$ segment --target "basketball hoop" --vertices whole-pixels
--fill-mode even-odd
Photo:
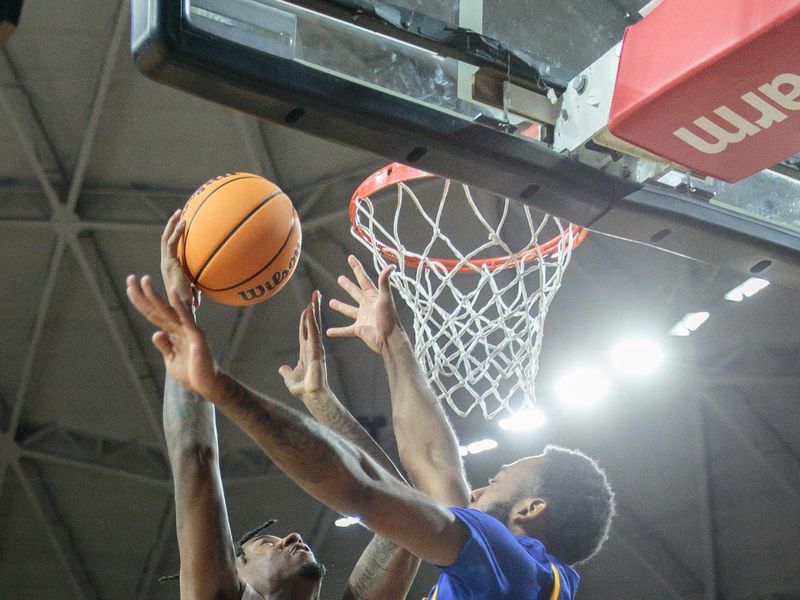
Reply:
[[[399,266],[389,280],[414,313],[415,353],[426,376],[439,399],[447,402],[458,415],[466,416],[478,406],[487,420],[505,409],[515,411],[535,403],[534,385],[545,317],[573,251],[583,240],[589,231],[546,214],[535,215],[532,209],[499,197],[489,203],[499,213],[492,218],[479,208],[478,192],[469,187],[399,163],[392,163],[371,174],[357,189],[351,198],[349,210],[352,234],[372,252],[375,269],[379,272],[391,262]],[[452,188],[460,188],[471,211],[470,218],[459,212],[458,229],[478,228],[487,240],[467,251],[458,250],[451,232],[443,230],[445,204]],[[430,227],[430,239],[422,248],[411,250],[401,241],[401,225],[408,216],[416,218],[415,237],[421,235],[422,226]],[[426,208],[410,185],[424,180],[444,182],[438,202]],[[389,212],[385,196],[394,189],[395,204],[393,216],[376,214],[376,204]],[[511,237],[522,238],[522,228],[526,242],[512,246]],[[537,242],[551,230],[553,236],[545,242]],[[510,209],[519,210],[519,218],[510,218]],[[516,224],[519,231],[508,231]]]

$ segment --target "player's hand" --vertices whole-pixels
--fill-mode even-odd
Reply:
[[[183,218],[183,210],[179,208],[170,218],[162,235],[160,247],[161,255],[160,267],[165,289],[169,290],[174,287],[182,304],[192,312],[200,305],[200,293],[193,285],[178,261],[177,254],[177,248],[178,242],[185,229],[185,222]]]
[[[327,379],[325,353],[321,338],[321,297],[319,292],[315,291],[312,295],[312,299],[301,315],[299,329],[299,351],[298,362],[294,369],[287,365],[280,366],[279,373],[283,378],[287,388],[291,394],[306,404],[313,401],[321,395],[330,395]]]
[[[139,280],[135,275],[129,275],[126,281],[128,298],[134,306],[148,321],[160,329],[152,337],[152,342],[161,353],[168,373],[185,389],[208,397],[216,382],[218,370],[203,332],[197,325],[183,302],[181,302],[176,287],[171,287],[168,292],[171,305],[155,291],[151,277],[147,274]]]
[[[381,272],[378,278],[378,288],[374,285],[361,264],[354,256],[349,256],[348,261],[358,283],[354,284],[349,278],[340,275],[338,283],[358,305],[356,306],[347,304],[335,299],[330,300],[330,307],[355,321],[349,326],[328,329],[327,334],[331,337],[360,337],[374,352],[381,353],[386,340],[393,331],[400,326],[389,284],[389,278],[395,267],[391,264]]]

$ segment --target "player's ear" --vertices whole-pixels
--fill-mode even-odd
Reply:
[[[530,497],[519,501],[515,507],[512,517],[512,521],[516,524],[524,528],[533,524],[544,515],[547,508],[547,502],[543,498],[535,497]]]

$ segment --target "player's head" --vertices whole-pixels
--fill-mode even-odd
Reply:
[[[317,561],[311,550],[298,533],[291,533],[283,538],[264,533],[265,525],[245,535],[238,544],[236,554],[237,571],[241,580],[253,587],[257,591],[266,597],[271,597],[279,590],[296,590],[297,594],[304,590],[310,590],[312,598],[319,598],[322,580],[325,574],[325,567]]]
[[[543,454],[524,458],[503,467],[487,486],[473,491],[470,506],[492,515],[505,524],[514,532],[524,533],[542,541],[550,554],[569,564],[583,562],[595,554],[608,536],[611,520],[614,514],[614,495],[604,473],[594,460],[579,451],[547,445]]]

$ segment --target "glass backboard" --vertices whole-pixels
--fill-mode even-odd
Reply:
[[[582,153],[558,153],[551,147],[560,97],[581,71],[617,44],[627,26],[639,19],[644,0],[599,0],[595,2],[552,2],[542,6],[504,0],[396,0],[392,3],[352,0],[132,0],[132,51],[139,70],[158,81],[273,122],[352,146],[515,199],[600,232],[615,235],[746,272],[760,264],[762,277],[800,288],[800,240],[797,229],[800,206],[800,170],[791,159],[772,170],[733,185],[655,169],[647,162],[588,145]]]

